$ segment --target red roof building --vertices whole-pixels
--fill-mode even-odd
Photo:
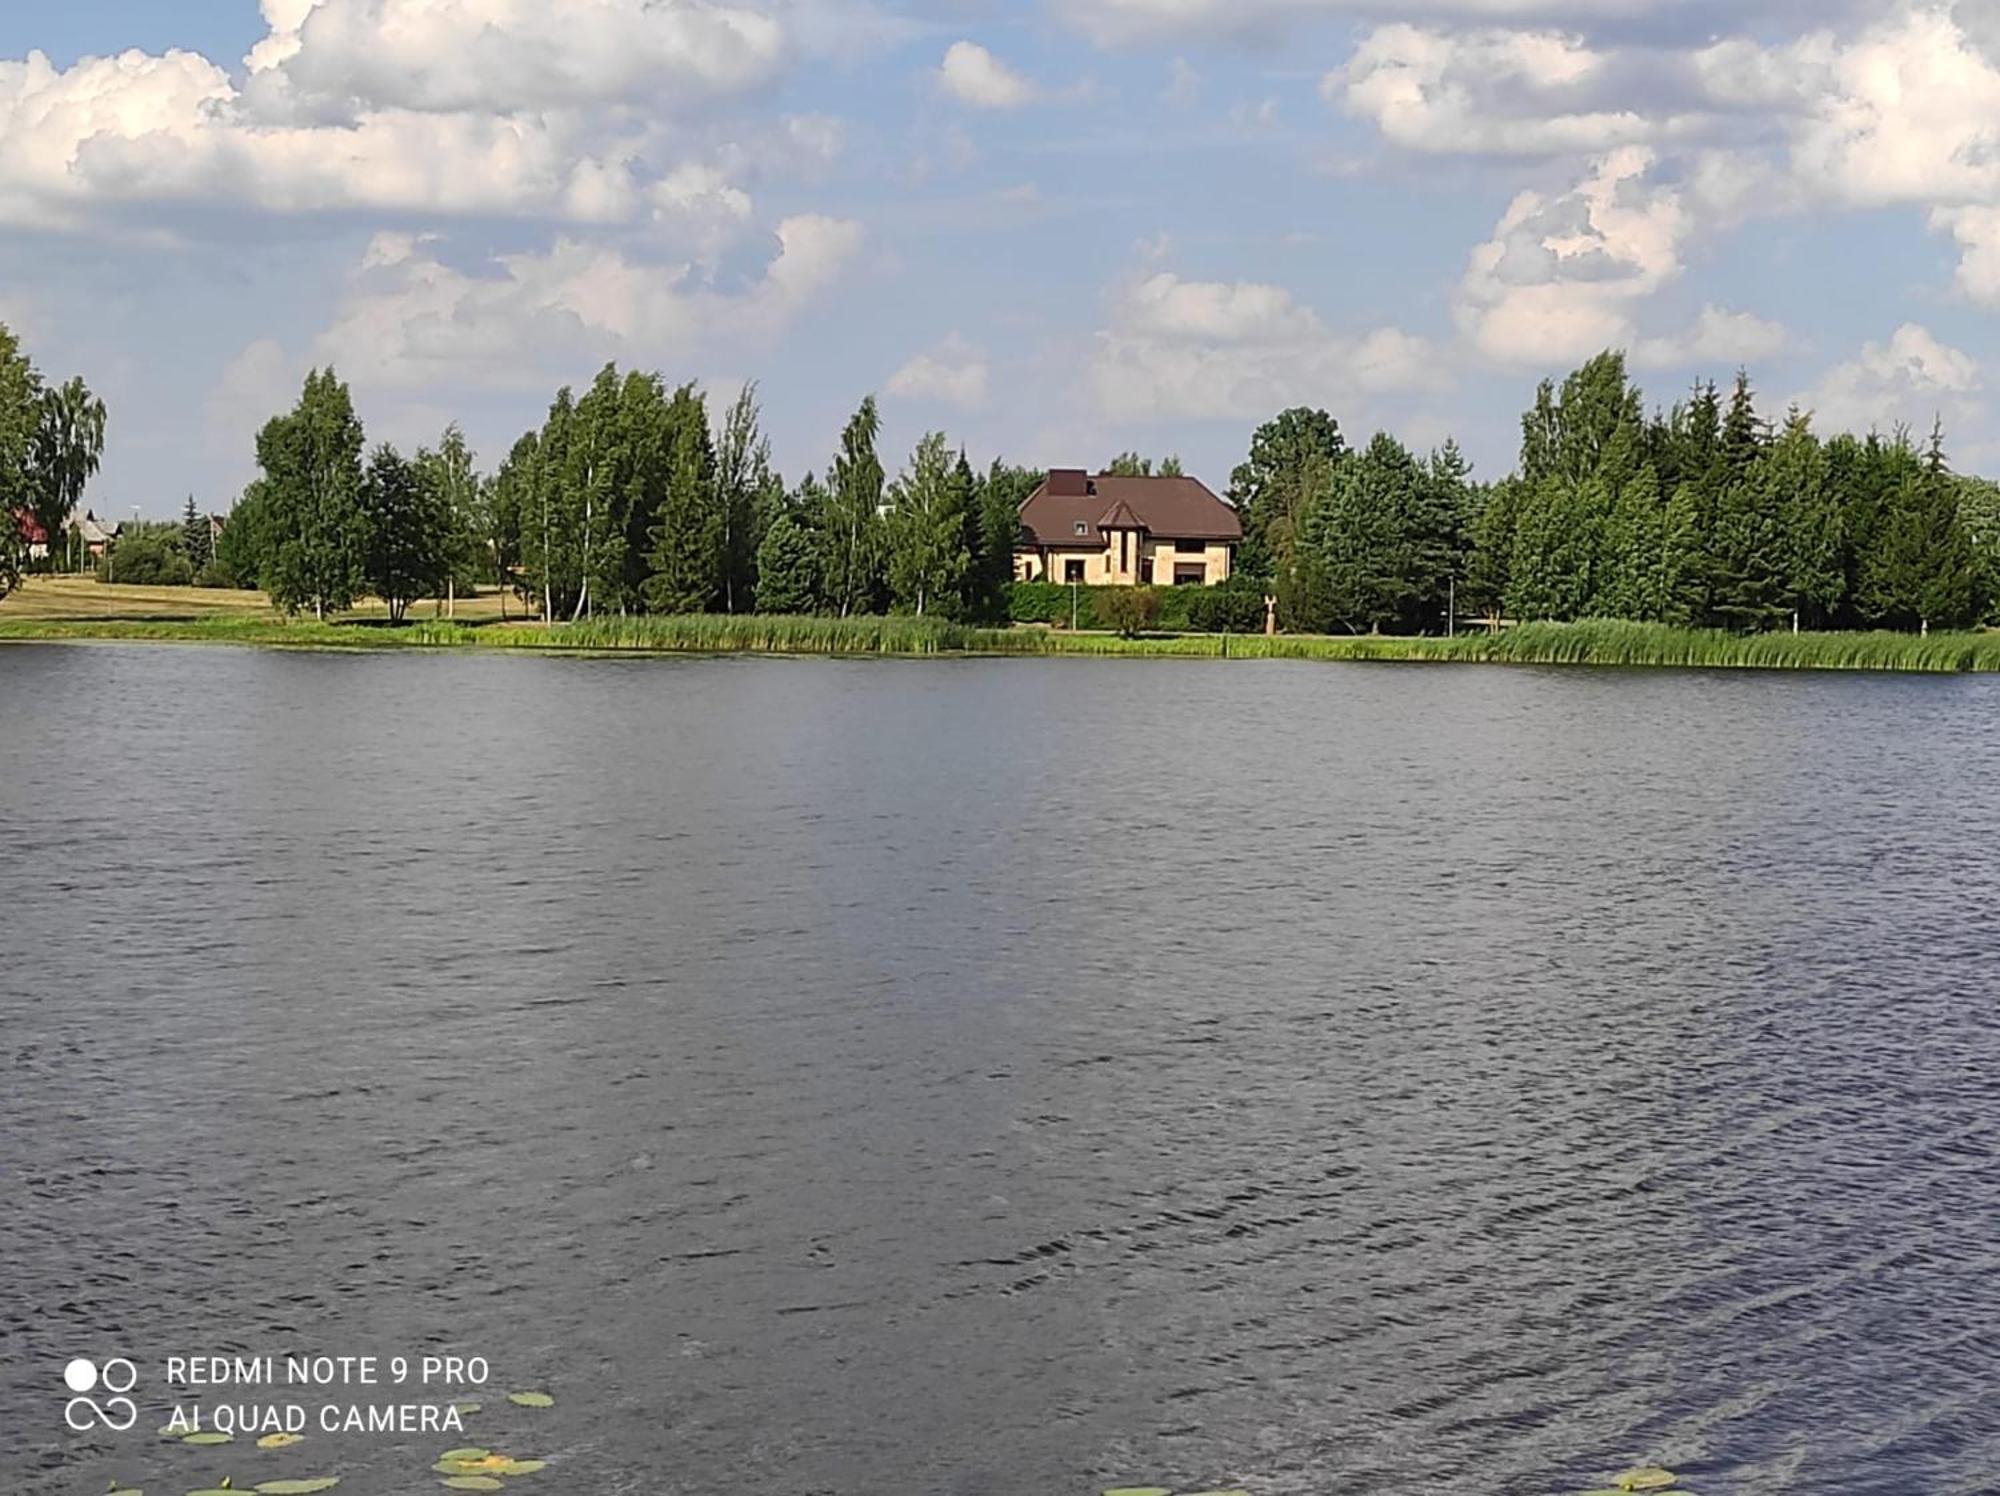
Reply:
[[[1089,585],[1213,585],[1228,580],[1243,529],[1236,511],[1196,479],[1185,477],[1127,477],[1056,469],[1020,508],[1021,533],[1016,550],[1015,578],[1024,581],[1074,582]]]

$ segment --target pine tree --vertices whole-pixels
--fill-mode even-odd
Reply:
[[[816,611],[820,600],[819,553],[816,538],[790,511],[778,514],[766,529],[757,553],[757,611],[769,614],[804,614]]]
[[[678,389],[669,408],[671,437],[667,483],[652,536],[651,573],[644,592],[648,606],[659,613],[698,613],[716,609],[722,595],[725,527],[715,505],[715,459],[703,401],[693,385]]]
[[[1959,515],[1956,488],[1945,458],[1941,425],[1935,430],[1919,468],[1906,474],[1892,499],[1863,580],[1862,605],[1875,621],[1892,628],[1957,628],[1972,620],[1976,599],[1976,561],[1970,539]]]
[[[200,512],[194,497],[190,493],[184,503],[181,532],[182,547],[194,571],[199,575],[211,565],[214,559],[211,533],[207,517]]]

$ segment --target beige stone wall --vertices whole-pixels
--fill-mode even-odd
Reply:
[[[1017,551],[1014,577],[1019,581],[1066,582],[1066,562],[1079,559],[1086,563],[1083,580],[1086,585],[1173,585],[1175,565],[1204,565],[1207,586],[1227,581],[1231,573],[1232,549],[1226,544],[1210,544],[1200,553],[1177,553],[1171,543],[1142,542],[1135,536],[1131,542],[1131,565],[1120,569],[1116,535],[1111,547],[1051,549],[1045,575],[1040,551]]]
[[[1226,544],[1209,544],[1201,553],[1178,553],[1171,542],[1149,545],[1145,572],[1142,579],[1154,585],[1173,586],[1176,566],[1202,565],[1205,569],[1205,585],[1216,585],[1228,580],[1231,574],[1232,548]]]

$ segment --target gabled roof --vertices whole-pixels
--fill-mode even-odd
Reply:
[[[1237,543],[1243,536],[1238,513],[1198,480],[1188,477],[1124,477],[1071,470],[1056,470],[1020,507],[1024,546],[1053,548],[1102,545],[1105,531],[1114,528],[1144,529],[1157,539]]]

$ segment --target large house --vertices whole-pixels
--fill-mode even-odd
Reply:
[[[1099,585],[1214,585],[1228,580],[1243,528],[1236,510],[1190,477],[1128,477],[1055,469],[1020,507],[1021,532],[1015,555],[1016,580]]]

